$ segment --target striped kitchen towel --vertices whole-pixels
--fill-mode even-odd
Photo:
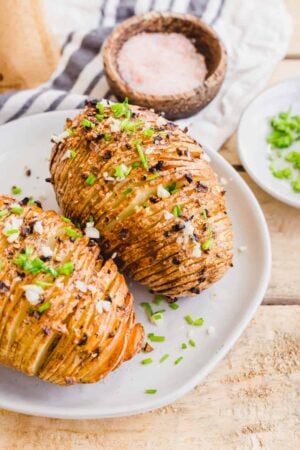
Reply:
[[[233,0],[90,0],[86,2],[79,0],[61,0],[57,3],[50,0],[44,0],[46,19],[52,27],[52,31],[63,43],[61,57],[57,68],[50,80],[39,87],[31,90],[10,92],[0,96],[0,124],[28,115],[48,111],[81,108],[87,96],[92,97],[113,99],[104,75],[101,58],[101,48],[104,41],[115,25],[134,14],[140,15],[151,10],[168,10],[196,15],[215,28],[227,48],[229,59],[229,65],[225,81],[218,95],[204,110],[188,119],[178,121],[183,125],[189,127],[190,134],[205,145],[217,150],[234,131],[242,111],[249,102],[265,85],[276,65],[286,53],[291,32],[291,21],[282,0],[253,0],[249,1]]]

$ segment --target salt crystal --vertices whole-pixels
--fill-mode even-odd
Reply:
[[[201,85],[205,79],[207,73],[207,69],[204,56],[198,52],[192,42],[182,34],[178,33],[140,33],[127,40],[121,49],[118,55],[118,64],[121,77],[135,90],[146,94],[157,95],[171,95],[179,93],[187,92]]]

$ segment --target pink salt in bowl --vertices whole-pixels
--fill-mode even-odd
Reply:
[[[103,53],[104,69],[111,91],[120,101],[127,97],[131,103],[153,109],[157,112],[162,113],[169,119],[177,119],[190,116],[202,109],[215,97],[221,86],[225,76],[227,64],[227,55],[224,46],[212,28],[199,19],[190,15],[167,12],[154,12],[141,16],[135,16],[125,21],[115,28],[104,44]]]

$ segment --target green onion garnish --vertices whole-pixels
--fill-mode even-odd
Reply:
[[[139,140],[136,140],[134,143],[138,152],[140,158],[144,168],[147,170],[148,170],[148,165],[146,155],[144,153]]]
[[[20,187],[13,185],[15,186],[12,186],[11,190],[12,194],[17,195],[22,193],[22,189]]]
[[[119,118],[123,116],[125,116],[129,119],[131,115],[131,112],[129,108],[128,102],[128,98],[126,97],[123,103],[116,103],[111,105],[110,108],[115,118]]]
[[[129,121],[129,119],[125,119],[121,122],[120,127],[120,129],[125,131],[128,132],[132,133],[134,132],[144,124],[144,121],[140,120],[135,122]]]
[[[35,280],[34,283],[35,284],[38,286],[42,287],[43,288],[49,287],[53,286],[53,283],[44,281],[42,280]]]
[[[174,194],[179,191],[179,188],[177,188],[177,184],[176,182],[172,182],[171,184],[165,187],[165,188],[171,195]]]
[[[92,174],[89,174],[85,181],[87,185],[92,186],[95,182],[97,178],[94,174],[90,173]]]
[[[174,362],[175,365],[179,364],[183,359],[182,355],[181,357],[177,358]]]
[[[40,314],[41,314],[46,311],[51,307],[51,303],[50,302],[46,302],[42,304],[37,308],[39,309],[37,309]]]
[[[102,120],[104,120],[104,115],[100,114],[96,114],[97,121],[98,119],[101,123]]]
[[[77,152],[74,150],[70,150],[70,155],[73,160],[77,155]]]
[[[142,359],[141,364],[145,365],[150,364],[153,362],[152,358],[148,358],[143,360]]]
[[[170,355],[169,354],[165,354],[160,358],[159,362],[162,363],[167,359],[168,359]]]
[[[107,141],[111,140],[112,137],[111,134],[104,134],[104,140]]]
[[[3,261],[0,260],[0,272],[2,269],[4,264]]]
[[[173,209],[173,215],[179,217],[183,214],[182,213],[181,206],[179,205],[175,205]]]
[[[82,125],[87,128],[94,128],[95,126],[95,124],[91,122],[91,121],[87,119],[83,119],[82,121]]]
[[[146,180],[147,181],[151,181],[159,177],[161,175],[158,173],[159,172],[155,173],[154,174],[147,177]]]
[[[118,178],[123,178],[127,177],[130,173],[132,169],[132,167],[130,166],[128,167],[124,164],[122,164],[115,167],[115,169],[114,176]]]
[[[292,151],[293,152],[289,152],[287,156],[286,155],[285,160],[292,163],[294,168],[296,169],[300,169],[300,152]]]
[[[64,222],[69,223],[72,221],[68,218],[67,217],[61,216],[61,218]]]
[[[170,303],[169,306],[171,309],[176,310],[180,307],[179,306],[178,304],[174,302],[175,303]]]
[[[70,227],[66,227],[64,230],[65,232],[69,237],[77,239],[77,238],[81,237],[81,233],[77,231]]]
[[[150,319],[153,314],[153,311],[151,305],[149,303],[145,302],[143,302],[142,304],[141,302],[141,307],[143,307],[146,313],[149,317]]]
[[[96,107],[97,111],[98,109],[99,114],[103,115],[105,113],[105,109],[104,105],[100,102],[97,102]]]
[[[152,128],[147,128],[149,129],[144,129],[142,133],[144,135],[142,136],[148,137],[152,137],[154,133],[154,129]]]
[[[159,294],[155,295],[153,302],[154,304],[159,305],[162,301],[166,301],[167,299],[168,298],[164,295]]]
[[[207,216],[206,209],[203,209],[201,214],[202,214],[203,219],[206,220],[207,218]]]
[[[134,190],[131,188],[127,188],[127,189],[123,191],[123,195],[127,196],[128,195]]]
[[[181,348],[183,349],[187,349],[187,344],[186,343],[182,343]]]
[[[198,326],[202,326],[204,324],[204,320],[203,318],[199,318],[194,320],[194,319],[189,315],[185,316],[184,318],[189,325]]]
[[[133,162],[132,167],[135,168],[140,167],[141,166],[141,162],[137,161],[135,162]]]
[[[203,244],[202,242],[202,249],[205,251],[209,250],[213,244],[213,242],[214,242],[212,238],[208,238]]]
[[[151,342],[163,342],[165,341],[165,337],[163,336],[159,336],[154,334],[154,333],[150,333],[149,332],[148,337]]]
[[[10,229],[6,231],[3,233],[3,234],[8,237],[9,236],[19,233],[19,229]]]
[[[293,190],[297,193],[300,193],[300,177],[299,177],[291,183],[292,185]]]
[[[7,215],[8,213],[9,215],[9,213],[8,209],[3,209],[5,210],[0,211],[0,218],[1,218]]]
[[[156,394],[157,392],[157,390],[155,389],[146,389],[145,392],[147,394]]]
[[[68,276],[73,273],[74,269],[74,264],[71,262],[66,262],[59,268],[58,272],[62,275],[66,275]]]
[[[187,342],[189,342],[190,346],[195,347],[196,345],[195,341],[191,339]]]
[[[17,214],[22,214],[24,212],[24,208],[20,207],[13,207],[12,209],[11,207],[11,212]]]

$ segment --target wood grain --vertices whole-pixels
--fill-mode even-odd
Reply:
[[[131,417],[106,420],[73,421],[37,418],[0,411],[0,450],[22,449],[73,450],[107,449],[112,450],[161,450],[175,449],[191,450],[195,449],[214,450],[248,449],[295,450],[300,447],[299,405],[300,399],[300,306],[261,306],[257,314],[235,347],[206,380],[190,393],[172,405],[153,412]]]

